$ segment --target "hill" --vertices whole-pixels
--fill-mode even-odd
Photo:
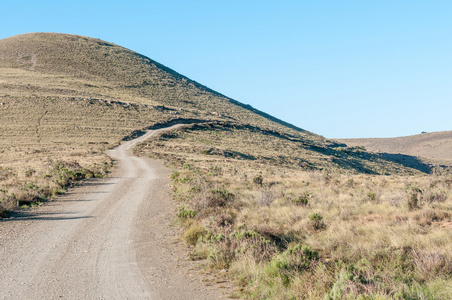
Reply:
[[[86,98],[105,98],[150,105],[162,105],[187,109],[196,112],[225,116],[236,119],[246,119],[261,126],[280,123],[285,127],[291,127],[300,132],[300,129],[243,104],[228,98],[142,55],[117,45],[96,39],[74,35],[51,33],[33,33],[15,36],[0,41],[0,67],[2,71],[1,91],[11,95],[64,96]]]
[[[423,133],[417,135],[392,138],[378,138],[356,139],[341,139],[340,141],[350,146],[362,146],[371,151],[381,153],[402,154],[427,158],[440,163],[452,163],[452,131],[444,131],[442,132]]]
[[[65,191],[68,185],[80,179],[107,175],[114,163],[104,153],[122,140],[141,135],[144,130],[179,123],[187,125],[154,136],[134,149],[136,155],[159,158],[172,168],[172,196],[180,205],[177,215],[179,222],[184,228],[183,239],[190,247],[190,259],[200,261],[210,270],[237,282],[237,297],[268,299],[353,299],[362,296],[371,299],[447,299],[451,297],[452,259],[451,242],[452,178],[447,174],[432,171],[432,167],[421,159],[407,155],[372,153],[359,146],[348,146],[342,141],[332,141],[284,122],[212,90],[144,56],[117,45],[96,39],[74,35],[51,33],[31,33],[0,40],[0,217],[5,217],[10,209],[35,205]]]
[[[335,168],[374,173],[426,171],[424,166],[404,166],[373,154],[369,154],[357,149],[347,149],[341,145],[272,117],[249,106],[224,96],[142,55],[117,45],[88,37],[54,33],[29,33],[0,40],[0,100],[3,104],[0,110],[2,126],[5,130],[0,135],[3,146],[52,147],[57,144],[61,150],[63,145],[73,145],[77,139],[77,148],[99,154],[106,145],[112,145],[130,132],[177,119],[192,119],[220,122],[230,129],[232,124],[250,125],[253,129],[243,129],[253,136],[251,140],[258,141],[270,133],[280,142],[292,145],[297,150],[290,155],[279,153],[276,148],[266,155],[273,159],[279,156],[288,157],[295,166],[304,165],[311,169]],[[227,148],[234,145],[222,145]]]

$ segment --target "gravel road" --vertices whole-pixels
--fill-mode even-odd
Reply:
[[[187,261],[185,251],[179,244],[177,226],[172,225],[175,207],[168,194],[169,187],[168,172],[158,161],[133,156],[131,150],[137,143],[159,132],[151,131],[145,135],[123,144],[107,153],[119,163],[112,177],[89,180],[55,200],[38,207],[18,212],[11,218],[0,221],[0,299],[224,299],[218,283],[200,277],[192,262]]]

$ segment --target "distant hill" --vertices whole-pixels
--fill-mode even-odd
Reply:
[[[39,153],[43,160],[48,155],[55,157],[62,153],[69,159],[82,160],[102,154],[106,147],[113,145],[129,134],[160,124],[185,120],[197,120],[201,122],[210,122],[211,126],[194,128],[199,131],[213,131],[220,153],[239,152],[242,157],[253,157],[268,163],[283,163],[294,167],[318,170],[344,170],[376,174],[384,174],[398,172],[428,172],[429,168],[422,164],[408,164],[346,146],[292,125],[210,89],[149,58],[123,47],[97,39],[75,35],[52,33],[28,33],[0,40],[0,122],[0,144],[5,148],[13,149],[15,153]],[[249,149],[247,153],[242,153],[241,141],[234,142],[231,138],[235,134],[248,138],[244,146]],[[253,149],[267,151],[257,158]],[[0,163],[8,164],[15,159],[4,160]]]
[[[391,138],[377,138],[355,139],[341,139],[340,141],[350,146],[363,146],[370,151],[382,153],[401,154],[423,157],[436,160],[452,160],[452,131],[441,131],[443,132],[424,133],[411,136]]]

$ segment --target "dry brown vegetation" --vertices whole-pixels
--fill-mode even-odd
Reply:
[[[314,155],[294,141],[288,142],[285,137],[245,126],[214,122],[210,124],[194,125],[163,134],[142,144],[135,150],[137,154],[163,159],[176,170],[172,175],[174,197],[180,203],[179,218],[186,229],[184,239],[192,249],[192,259],[201,260],[212,270],[224,274],[237,283],[236,297],[257,299],[451,299],[452,251],[452,177],[443,171],[429,175],[355,149],[341,149],[340,153],[357,151],[356,157],[337,157],[328,146]],[[384,174],[391,171],[392,175],[362,174],[363,168]],[[338,161],[327,159],[332,155]],[[363,154],[371,157],[364,161]]]
[[[290,134],[271,129],[254,126],[245,123],[218,121],[212,121],[202,124],[194,124],[161,136],[160,141],[168,141],[162,144],[162,151],[156,151],[162,155],[177,155],[181,152],[190,153],[195,156],[201,155],[206,156],[219,156],[257,162],[263,164],[270,164],[284,166],[296,166],[306,170],[327,170],[331,171],[348,170],[352,172],[357,172],[371,174],[419,174],[433,172],[430,167],[415,159],[407,162],[399,161],[385,155],[370,153],[359,147],[350,147],[336,142],[300,134]],[[159,149],[159,142],[156,149]]]
[[[128,49],[100,40],[82,36],[51,33],[32,33],[11,37],[0,41],[0,94],[15,95],[23,95],[66,96],[88,98],[90,97],[152,105],[163,105],[170,108],[182,108],[205,118],[222,116],[227,119],[244,120],[253,125],[273,127],[281,131],[300,131],[297,128],[213,91],[150,59]],[[317,136],[306,131],[306,135]]]
[[[1,148],[0,165],[9,175],[9,181],[1,180],[0,187],[3,191],[2,206],[10,208],[17,206],[16,192],[31,182],[42,181],[38,171],[25,176],[26,170],[39,170],[50,161],[75,162],[92,173],[100,174],[99,168],[110,164],[109,160],[103,153],[104,149],[114,146],[125,136],[156,124],[181,119],[240,121],[245,119],[247,124],[296,136],[304,139],[313,145],[326,143],[322,137],[296,128],[260,112],[217,93],[144,56],[119,46],[92,38],[52,33],[32,33],[12,37],[0,41],[0,137]],[[52,180],[47,177],[44,187],[49,185]]]
[[[0,133],[1,148],[0,153],[0,211],[13,209],[18,206],[31,205],[44,201],[63,191],[65,186],[75,180],[95,176],[104,176],[111,166],[111,159],[104,154],[104,150],[117,145],[120,140],[135,130],[156,122],[165,122],[173,118],[169,110],[163,110],[158,107],[147,106],[97,99],[89,99],[66,97],[45,97],[31,96],[27,97],[11,96],[2,96],[0,110],[0,125],[2,129]],[[62,164],[71,168],[65,170],[67,179],[64,183],[60,183],[62,175],[54,172],[54,167]],[[183,116],[185,112],[179,112]],[[33,189],[27,188],[31,185]],[[72,175],[78,172],[77,176]]]
[[[352,146],[363,146],[370,151],[396,154],[399,153],[414,156],[418,156],[430,159],[433,163],[440,164],[451,164],[452,158],[452,131],[444,131],[440,132],[424,133],[417,135],[393,138],[379,138],[357,139],[343,139],[342,142]]]
[[[249,124],[268,127],[297,134],[299,130],[269,116],[217,93],[144,56],[119,46],[96,39],[81,36],[50,33],[33,33],[11,37],[0,41],[0,155],[0,166],[9,177],[0,181],[2,207],[15,208],[19,203],[17,190],[23,190],[24,185],[43,181],[44,187],[49,186],[52,180],[48,175],[44,181],[39,171],[51,161],[74,162],[94,173],[101,174],[110,161],[103,153],[104,149],[114,146],[125,136],[156,124],[183,119],[214,120],[235,120],[246,119]],[[321,141],[324,139],[308,132],[301,131],[304,136]]]
[[[255,114],[232,103],[227,99],[153,61],[127,49],[95,39],[70,35],[47,33],[18,35],[0,41],[0,166],[9,179],[3,176],[0,182],[2,208],[15,208],[21,202],[18,191],[23,191],[25,185],[32,183],[46,189],[54,179],[39,172],[51,162],[60,161],[79,164],[82,168],[99,175],[105,173],[105,166],[111,163],[102,151],[115,145],[123,138],[138,130],[174,119],[194,118],[206,120],[224,118],[220,114],[228,112],[235,116],[244,114],[252,121]],[[204,102],[208,106],[217,107],[215,111],[197,107]],[[257,121],[273,123],[257,115]]]
[[[414,157],[383,155],[367,152],[361,147],[349,147],[295,127],[217,93],[151,60],[125,48],[92,38],[70,35],[40,33],[16,36],[0,41],[0,212],[4,217],[8,210],[45,201],[79,179],[106,175],[113,164],[103,151],[116,145],[124,138],[139,134],[144,129],[164,123],[198,119],[199,123],[163,134],[137,148],[137,154],[163,159],[173,168],[174,196],[180,203],[178,216],[186,230],[183,238],[192,248],[192,259],[199,259],[237,282],[239,297],[263,299],[342,299],[349,298],[372,299],[452,299],[451,282],[451,187],[452,181],[448,168],[433,168]]]

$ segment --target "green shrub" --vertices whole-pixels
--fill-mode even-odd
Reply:
[[[323,218],[320,214],[316,213],[310,213],[308,216],[308,218],[312,221],[322,221],[323,219]]]
[[[241,241],[239,240],[250,239],[257,239],[261,240],[266,243],[267,243],[271,242],[269,241],[262,236],[262,235],[257,232],[253,230],[248,230],[250,231],[244,230],[236,230],[230,234],[230,238],[232,238]]]
[[[337,280],[333,285],[330,291],[325,295],[323,299],[326,300],[339,300],[344,299],[345,294],[349,283],[353,278],[353,275],[345,269],[342,269]]]
[[[284,286],[289,286],[292,279],[297,276],[297,274],[301,273],[309,269],[313,261],[319,261],[319,252],[311,250],[311,248],[307,245],[296,244],[290,247],[285,251],[274,258],[269,262],[266,268],[266,271],[270,276],[275,277],[279,276],[281,279]]]
[[[223,207],[225,206],[233,200],[234,200],[235,195],[223,189],[210,189],[207,198],[207,206],[210,207]]]
[[[318,230],[325,229],[326,227],[326,226],[322,220],[323,220],[323,218],[320,214],[316,213],[311,213],[308,215],[308,219],[312,222],[312,226],[314,230]]]
[[[294,199],[291,199],[291,202],[296,205],[303,206],[304,206],[308,205],[309,199],[311,195],[309,192],[306,192],[302,195]]]
[[[181,176],[179,178],[175,180],[176,182],[187,183],[192,181],[193,180],[189,177]]]
[[[178,171],[174,171],[171,175],[171,179],[174,180],[180,176],[180,173]]]
[[[217,234],[211,236],[211,241],[215,243],[216,242],[224,241],[225,239],[225,235],[221,233]]]
[[[179,206],[179,211],[177,215],[181,220],[185,220],[190,218],[194,218],[197,214],[196,212],[190,209],[185,209],[182,205],[180,208]]]
[[[36,185],[32,182],[27,183],[29,184],[24,185],[22,189],[25,191],[37,191],[39,190],[39,186]]]
[[[210,151],[208,150],[201,150],[200,153],[206,155],[210,155]]]
[[[202,191],[201,187],[197,186],[193,186],[190,188],[190,192],[196,194],[200,193]]]
[[[255,176],[253,179],[253,183],[257,185],[263,185],[263,180],[264,182],[263,176],[259,174],[260,175]]]
[[[207,232],[203,226],[199,224],[192,224],[184,233],[183,237],[187,244],[192,245],[196,245],[199,239],[207,234]]]
[[[367,196],[367,201],[375,202],[377,199],[377,195],[373,192],[369,192],[365,195]]]
[[[83,168],[75,161],[69,162],[61,161],[57,161],[51,165],[51,170],[49,176],[54,178],[54,182],[62,188],[66,187],[68,185],[74,181],[82,179],[87,177],[87,173],[93,173]]]
[[[34,169],[30,168],[29,168],[25,171],[25,175],[27,178],[32,176],[32,175],[36,173],[36,171]]]

